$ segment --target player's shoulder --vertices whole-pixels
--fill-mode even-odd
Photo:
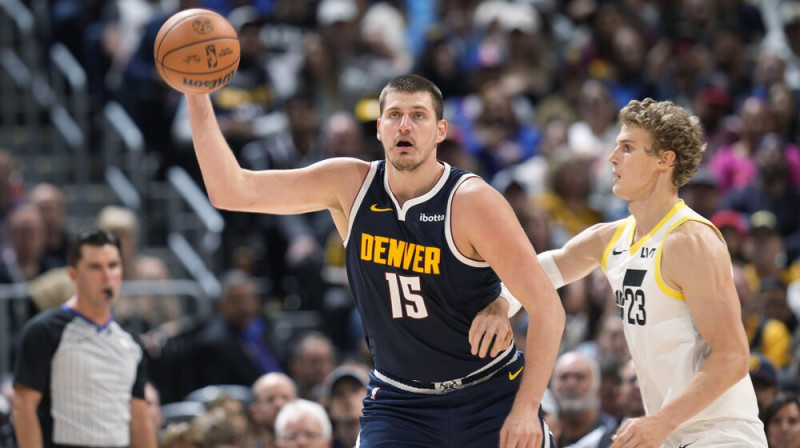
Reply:
[[[697,220],[687,220],[671,231],[664,239],[664,254],[670,254],[677,255],[684,259],[721,255],[727,251],[726,247],[717,230],[708,222]]]

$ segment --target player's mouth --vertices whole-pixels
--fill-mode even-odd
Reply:
[[[408,140],[400,140],[396,142],[396,147],[401,148],[411,148],[414,146],[412,142]]]
[[[110,300],[111,299],[114,297],[114,292],[113,288],[109,287],[102,289],[102,294],[105,298]]]

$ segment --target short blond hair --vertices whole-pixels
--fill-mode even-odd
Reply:
[[[672,183],[678,188],[686,184],[693,177],[697,170],[707,145],[704,140],[704,133],[699,118],[688,114],[685,109],[669,101],[658,102],[650,98],[641,101],[632,100],[619,112],[619,122],[623,125],[638,127],[650,133],[653,140],[652,148],[647,149],[648,153],[658,155],[665,151],[673,151],[675,155],[674,169],[672,176]]]

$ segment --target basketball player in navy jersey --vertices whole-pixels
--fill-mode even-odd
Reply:
[[[646,417],[626,421],[613,437],[612,448],[637,447],[767,447],[764,430],[760,421],[753,386],[748,375],[749,350],[740,315],[740,306],[733,283],[731,261],[720,232],[706,219],[687,207],[678,196],[678,189],[696,173],[705,147],[700,121],[675,104],[647,99],[641,102],[633,100],[621,110],[619,118],[622,126],[609,159],[614,175],[613,193],[629,202],[630,217],[615,222],[598,224],[577,235],[562,248],[540,254],[539,261],[556,287],[578,280],[598,267],[603,269],[614,291],[627,342],[635,364]]]
[[[540,403],[557,354],[565,318],[560,301],[507,201],[480,178],[436,160],[436,147],[446,137],[448,124],[443,118],[442,92],[428,80],[412,74],[394,78],[381,92],[377,136],[385,149],[385,160],[370,163],[348,158],[331,158],[298,170],[249,171],[241,169],[219,130],[208,95],[186,94],[194,145],[209,197],[216,207],[231,210],[278,214],[302,213],[328,209],[346,246],[348,277],[375,362],[361,420],[359,447],[552,447],[551,437],[539,414]],[[493,359],[474,355],[469,340],[470,325],[478,312],[495,300],[501,289],[501,279],[530,315],[525,361],[512,345]]]

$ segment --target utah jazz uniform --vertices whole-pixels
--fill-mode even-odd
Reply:
[[[450,230],[450,213],[452,197],[459,185],[474,174],[444,164],[444,174],[428,193],[408,201],[400,207],[389,186],[384,161],[373,162],[353,205],[349,220],[349,232],[345,240],[348,277],[363,324],[375,365],[366,397],[358,447],[489,447],[498,445],[499,431],[509,411],[519,384],[523,359],[513,346],[493,359],[482,359],[470,353],[468,331],[475,315],[500,295],[500,281],[488,264],[467,258],[457,251]]]
[[[633,241],[636,222],[633,216],[623,219],[603,253],[602,266],[614,292],[618,311],[623,322],[626,339],[636,367],[639,385],[647,415],[651,415],[685,390],[710,353],[710,348],[695,326],[681,291],[674,290],[663,281],[661,270],[662,251],[665,238],[678,226],[689,220],[701,222],[719,231],[709,222],[680,201],[650,232],[637,241]],[[749,376],[745,376],[705,409],[687,421],[667,438],[664,446],[721,447],[767,447],[763,426],[758,417],[758,410],[754,390]]]

